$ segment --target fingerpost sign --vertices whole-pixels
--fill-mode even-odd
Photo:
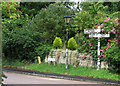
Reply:
[[[100,30],[100,26],[96,29],[84,29],[84,34],[89,34],[89,37],[97,37],[98,39],[98,54],[97,52],[98,55],[97,68],[98,71],[100,67],[100,38],[105,37],[110,37],[110,34],[100,34],[101,28]],[[95,33],[97,34],[92,34]]]

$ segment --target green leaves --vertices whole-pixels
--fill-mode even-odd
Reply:
[[[53,40],[53,45],[57,50],[57,48],[61,48],[63,46],[62,41],[60,37],[56,37],[54,41]]]
[[[52,4],[50,5],[49,6],[49,7],[41,9],[39,13],[31,20],[31,24],[28,26],[26,27],[28,28],[35,31],[39,32],[43,34],[45,40],[46,38],[47,42],[52,43],[52,42],[56,36],[63,37],[65,37],[65,35],[62,35],[66,32],[65,29],[65,24],[63,16],[65,16],[65,14],[67,10],[63,5],[61,5],[57,6]]]
[[[113,47],[106,51],[106,55],[108,59],[114,59],[116,61],[120,61],[120,51],[118,47],[119,46],[113,46]]]
[[[79,28],[80,26],[83,31],[85,28],[89,28],[91,26],[92,28],[92,24],[90,23],[92,23],[91,18],[91,16],[88,11],[81,11],[81,13],[79,13],[76,15],[74,21],[75,19],[75,25],[79,26]]]
[[[4,18],[9,17],[10,18],[17,19],[17,17],[20,17],[21,12],[18,8],[20,7],[20,3],[16,2],[2,2],[2,15],[3,13],[2,17]]]
[[[69,49],[74,50],[77,48],[77,44],[74,38],[73,37],[69,39],[68,42],[68,47]]]
[[[110,63],[111,69],[109,69],[115,71],[113,72],[118,72],[119,74],[120,70],[120,65],[119,67],[120,63],[120,51],[118,47],[119,46],[114,46],[112,47],[106,51],[105,56],[106,54],[106,58]]]
[[[43,61],[46,55],[47,56],[52,48],[49,44],[43,43],[42,45],[42,43],[37,47],[35,48],[36,56],[40,56]]]
[[[36,47],[40,45],[38,44],[43,40],[40,40],[41,38],[40,34],[38,32],[34,32],[34,33],[31,31],[24,28],[18,29],[20,28],[16,28],[15,30],[8,33],[9,34],[4,34],[3,37],[3,51],[5,55],[5,57],[11,57],[15,59],[19,59],[21,60],[25,59],[28,60],[26,59],[32,60],[35,55],[36,55],[35,50]]]

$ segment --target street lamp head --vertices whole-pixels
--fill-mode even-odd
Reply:
[[[64,16],[65,22],[67,24],[70,22],[71,16],[68,15],[68,12],[66,16]]]

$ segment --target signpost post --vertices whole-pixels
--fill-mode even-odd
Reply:
[[[97,68],[98,71],[100,67],[100,38],[105,37],[110,37],[110,34],[100,34],[101,28],[100,30],[100,26],[99,25],[98,29],[84,29],[84,33],[87,34],[89,34],[89,37],[97,37],[98,39],[98,54],[97,52],[98,55]],[[97,33],[98,34],[93,34],[93,33]]]

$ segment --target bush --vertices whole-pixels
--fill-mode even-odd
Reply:
[[[119,46],[114,46],[110,48],[106,51],[106,58],[110,63],[110,65],[111,69],[109,70],[113,70],[112,71],[120,73],[120,65],[119,67],[120,63],[120,51],[118,47]]]
[[[2,81],[1,79],[2,83],[1,81],[0,84],[2,84],[1,86],[5,86],[3,84],[2,82],[5,80],[3,79],[8,77],[2,72],[1,73]]]
[[[40,44],[40,46],[34,49],[36,50],[37,56],[40,56],[41,60],[43,61],[45,57],[45,56],[49,55],[49,53],[52,48],[49,44]]]
[[[82,36],[76,36],[75,40],[76,39],[77,42],[78,40],[77,47],[78,45],[77,50],[80,54],[81,53],[89,52],[90,48],[89,44],[89,40],[84,36],[80,37]]]
[[[26,28],[28,28],[34,31],[40,32],[40,34],[42,34],[44,38],[45,41],[47,41],[47,43],[52,43],[55,37],[59,37],[57,36],[65,38],[66,35],[63,33],[66,33],[65,26],[65,24],[63,16],[65,16],[67,12],[67,8],[63,5],[57,5],[51,4],[46,8],[41,9],[37,15],[33,18],[32,19],[32,20],[28,22],[28,25],[26,25]]]
[[[100,20],[102,21],[100,25],[100,23],[95,26],[97,27],[92,27],[93,29],[98,28],[99,25],[101,29],[101,34],[110,34],[110,37],[106,38],[104,37],[100,39],[100,44],[101,46],[100,45],[101,52],[100,56],[101,58],[99,59],[103,60],[106,60],[107,56],[104,55],[106,55],[105,51],[110,47],[112,47],[110,46],[117,43],[116,36],[117,38],[118,28],[117,29],[118,22],[118,18],[116,19],[112,19],[112,17],[108,17],[108,18],[103,19],[105,20]],[[98,42],[97,44],[98,39],[96,38],[91,38],[94,40],[91,40],[90,44],[91,44],[90,48],[92,49],[90,51],[92,56],[96,59],[97,59],[97,48]]]
[[[57,48],[61,48],[63,46],[62,41],[60,37],[56,37],[53,43],[53,45],[57,50]]]
[[[77,44],[74,38],[73,37],[69,39],[68,42],[68,47],[69,49],[74,50],[77,48]]]
[[[35,50],[36,47],[38,47],[41,41],[40,39],[42,39],[39,33],[38,32],[34,32],[27,29],[21,28],[17,28],[13,31],[9,31],[11,32],[5,33],[3,35],[3,52],[6,58],[17,59],[22,60],[24,59],[29,60],[33,60],[34,56],[36,55]]]

